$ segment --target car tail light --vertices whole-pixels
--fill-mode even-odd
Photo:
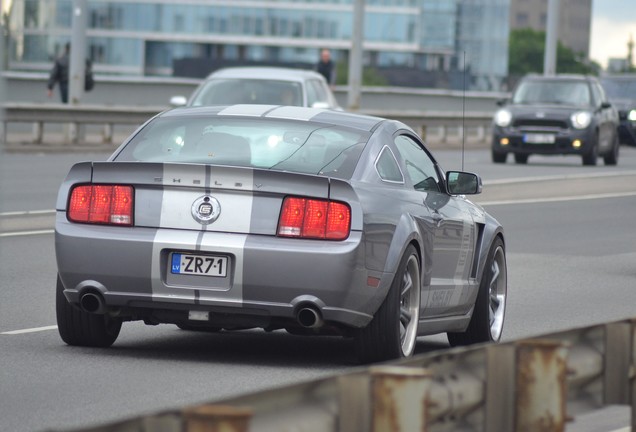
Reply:
[[[349,206],[344,203],[325,200],[310,199],[298,197],[286,197],[283,203],[279,221],[278,232],[279,236],[287,237],[316,239],[343,240],[349,236],[350,229],[351,213]]]
[[[131,226],[133,222],[133,190],[132,186],[113,185],[83,185],[75,187],[72,191],[69,202],[67,214],[68,219],[73,222],[116,225]]]

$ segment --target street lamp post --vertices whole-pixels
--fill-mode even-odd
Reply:
[[[360,109],[361,88],[362,74],[362,57],[364,33],[364,0],[355,0],[353,14],[353,27],[351,48],[349,54],[349,68],[348,79],[349,83],[348,104],[349,111],[356,111]]]
[[[556,75],[558,32],[558,27],[560,7],[560,0],[549,0],[548,3],[547,17],[545,46],[544,65],[544,75]]]

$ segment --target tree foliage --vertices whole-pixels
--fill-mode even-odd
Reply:
[[[509,74],[512,76],[520,76],[530,73],[539,73],[543,72],[546,33],[528,28],[512,30],[509,39]],[[582,53],[577,53],[558,42],[557,49],[557,73],[568,73],[591,74],[597,75],[600,70],[600,65],[594,62],[586,60],[586,56]]]

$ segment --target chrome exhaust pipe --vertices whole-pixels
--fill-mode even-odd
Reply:
[[[102,295],[92,292],[88,292],[81,295],[79,302],[81,309],[86,312],[94,314],[102,314],[106,313],[106,309]]]
[[[300,325],[305,328],[317,328],[321,327],[324,323],[320,313],[316,308],[312,307],[303,307],[298,310],[297,315],[297,320]]]

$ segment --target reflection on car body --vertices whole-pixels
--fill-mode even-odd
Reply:
[[[361,362],[411,356],[418,335],[446,332],[452,345],[500,340],[502,334],[507,287],[504,230],[495,219],[464,196],[481,192],[481,181],[476,174],[453,171],[445,173],[412,130],[398,121],[312,108],[240,105],[226,107],[185,107],[162,113],[141,126],[106,162],[87,162],[74,165],[60,188],[57,204],[56,253],[58,266],[57,305],[58,328],[63,340],[72,345],[108,346],[115,342],[123,321],[142,320],[148,324],[173,323],[183,329],[215,331],[251,328],[284,329],[297,334],[337,334],[352,338]]]
[[[548,76],[530,75],[521,80],[514,92],[510,102],[501,101],[502,108],[496,112],[493,122],[492,159],[494,163],[505,163],[508,153],[513,153],[516,163],[527,164],[528,157],[533,154],[555,155],[580,155],[584,165],[596,165],[598,156],[603,157],[605,165],[616,165],[618,161],[619,147],[617,130],[618,114],[608,101],[602,88],[596,78],[582,75],[564,75]]]

